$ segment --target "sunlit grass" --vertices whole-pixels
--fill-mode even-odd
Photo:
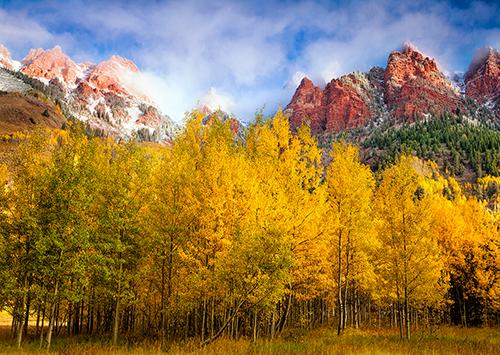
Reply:
[[[500,328],[476,328],[440,327],[433,331],[427,330],[416,331],[410,341],[400,339],[396,329],[350,329],[338,337],[333,329],[319,329],[305,333],[301,331],[297,332],[289,331],[279,338],[273,341],[262,339],[255,344],[244,338],[237,340],[222,338],[203,348],[199,348],[199,340],[171,344],[165,349],[167,353],[174,354],[284,354],[396,354],[497,354],[500,347]],[[162,354],[159,344],[154,342],[143,342],[135,344],[126,343],[126,338],[120,346],[114,347],[105,341],[88,340],[82,337],[55,338],[52,351],[63,354]],[[0,343],[0,353],[32,353],[40,351],[37,340],[26,341],[21,352],[15,348],[12,341],[8,340],[4,329],[2,339]]]
[[[276,353],[286,352],[291,353],[323,353],[356,354],[364,353],[369,354],[442,354],[456,353],[475,354],[496,354],[500,345],[500,338],[498,329],[475,329],[441,328],[435,333],[423,331],[415,333],[411,341],[401,340],[395,331],[379,330],[348,330],[339,338],[333,330],[319,330],[311,333],[301,339],[291,341],[281,340],[270,343],[256,345],[255,352]]]

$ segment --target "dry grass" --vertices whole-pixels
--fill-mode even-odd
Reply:
[[[498,354],[500,347],[500,332],[498,328],[476,328],[440,327],[433,332],[427,331],[416,332],[410,341],[400,340],[398,334],[395,330],[377,329],[349,330],[339,338],[332,329],[320,329],[306,333],[302,332],[290,332],[279,339],[273,341],[261,340],[254,344],[245,339],[236,340],[220,339],[204,348],[198,348],[199,341],[171,344],[166,353],[173,354],[293,354],[457,354]],[[161,351],[158,344],[145,342],[138,344],[131,344],[113,347],[106,343],[91,341],[81,338],[57,338],[54,342],[53,352],[64,354],[159,354]],[[28,353],[39,352],[37,341],[23,343],[22,352],[17,351],[10,340],[3,336],[0,345],[0,353]]]
[[[11,325],[12,321],[12,315],[6,311],[0,311],[0,327],[7,327]]]
[[[39,127],[60,128],[65,119],[53,103],[33,96],[28,94],[10,93],[0,94],[0,134],[8,134],[21,131],[29,131]],[[46,114],[44,115],[45,110]]]

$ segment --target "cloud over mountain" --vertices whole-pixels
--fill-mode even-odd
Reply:
[[[63,1],[34,2],[7,1],[0,9],[0,40],[16,54],[23,53],[30,47],[60,45],[77,61],[100,61],[115,53],[131,58],[137,63],[143,73],[139,84],[167,112],[178,120],[206,94],[210,87],[231,96],[226,99],[234,103],[235,113],[245,120],[250,120],[256,110],[264,106],[271,112],[280,104],[284,106],[295,88],[289,84],[297,73],[303,73],[317,82],[325,82],[354,70],[366,70],[373,64],[385,65],[386,53],[399,46],[406,40],[410,40],[425,52],[436,58],[441,67],[446,71],[465,70],[469,60],[476,47],[488,45],[499,48],[500,44],[499,4],[484,2],[474,2],[460,6],[450,2],[417,1],[407,5],[393,0],[364,2],[352,1],[340,7],[325,1],[309,2],[233,2],[221,0],[208,2],[194,1],[136,2]]]

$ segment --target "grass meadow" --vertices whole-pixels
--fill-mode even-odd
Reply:
[[[205,347],[201,348],[197,339],[184,342],[172,343],[162,351],[159,343],[135,341],[123,339],[120,346],[112,347],[106,339],[101,342],[83,337],[73,337],[69,338],[57,337],[54,341],[51,352],[62,354],[157,354],[163,353],[176,354],[498,354],[500,347],[500,328],[475,328],[439,327],[439,328],[416,331],[410,341],[400,339],[396,329],[349,329],[343,335],[337,336],[334,330],[326,328],[308,331],[288,331],[279,338],[271,341],[262,339],[253,344],[249,339],[243,338],[236,340],[222,338]],[[13,354],[28,354],[41,352],[37,339],[26,339],[21,350],[15,348],[14,342],[10,337],[10,329],[4,325],[1,332],[0,353]]]

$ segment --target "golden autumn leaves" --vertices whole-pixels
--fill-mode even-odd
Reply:
[[[474,197],[466,197],[455,180],[442,177],[435,165],[408,155],[376,175],[359,160],[357,148],[344,142],[334,143],[328,160],[306,127],[292,135],[287,119],[279,111],[272,119],[257,122],[246,129],[244,140],[234,135],[229,123],[217,118],[204,125],[202,114],[191,114],[182,133],[167,146],[115,142],[66,132],[29,136],[17,151],[14,164],[2,168],[2,212],[1,277],[7,287],[0,295],[1,305],[13,308],[17,334],[21,334],[24,313],[46,311],[49,324],[65,314],[69,332],[83,332],[75,323],[76,311],[84,313],[87,333],[111,334],[115,344],[123,333],[146,332],[165,341],[172,338],[198,336],[204,345],[222,335],[265,335],[273,337],[287,326],[306,326],[333,316],[339,333],[349,325],[357,326],[368,318],[360,315],[363,309],[396,307],[401,334],[409,336],[415,313],[431,308],[442,315],[449,302],[464,304],[472,296],[482,299],[482,316],[498,310],[498,216]],[[459,295],[452,299],[448,295],[451,286]],[[472,311],[462,309],[465,319]]]

